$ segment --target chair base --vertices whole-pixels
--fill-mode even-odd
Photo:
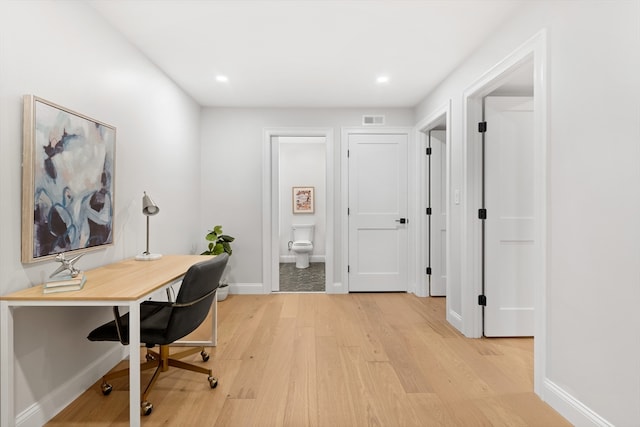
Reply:
[[[209,355],[204,351],[204,347],[197,347],[170,354],[170,346],[166,345],[161,345],[158,352],[148,348],[146,356],[147,361],[141,364],[140,369],[142,371],[148,370],[154,368],[156,369],[145,389],[141,394],[141,411],[142,415],[148,415],[151,413],[153,406],[147,399],[150,392],[159,377],[161,372],[165,372],[171,367],[192,371],[208,375],[208,380],[212,389],[217,387],[218,381],[212,375],[212,370],[179,360],[180,359],[194,354],[200,352],[202,358],[205,362],[209,360]],[[124,369],[109,373],[104,376],[101,388],[103,394],[108,395],[112,391],[112,387],[109,383],[110,380],[129,375],[130,369],[125,367]]]

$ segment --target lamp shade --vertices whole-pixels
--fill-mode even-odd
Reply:
[[[151,216],[156,214],[159,212],[159,208],[147,194],[145,191],[144,194],[142,202],[142,213],[147,216]]]

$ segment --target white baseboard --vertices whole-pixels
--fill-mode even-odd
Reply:
[[[545,379],[543,383],[543,399],[553,408],[575,426],[586,427],[615,427],[608,421],[589,408],[580,401],[549,379]]]
[[[79,397],[83,393],[88,389],[101,377],[123,359],[126,351],[126,347],[119,345],[106,352],[98,359],[57,388],[39,401],[33,404],[23,411],[16,415],[15,423],[16,427],[40,427],[50,420],[58,413]]]
[[[232,294],[240,294],[238,295],[246,294],[250,294],[255,295],[264,294],[265,292],[264,288],[263,283],[233,283],[228,286],[230,286],[229,293]]]
[[[455,327],[458,331],[462,332],[463,326],[462,318],[459,314],[452,310],[448,310],[446,318],[447,321]]]
[[[348,293],[348,291],[344,285],[340,282],[334,282],[333,285],[326,289],[326,293],[329,294],[344,294]]]

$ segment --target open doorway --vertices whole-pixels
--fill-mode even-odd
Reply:
[[[489,337],[534,336],[534,289],[536,281],[537,254],[540,250],[539,234],[535,231],[537,220],[535,193],[536,183],[540,178],[535,169],[533,66],[533,57],[527,57],[520,63],[511,67],[502,78],[478,97],[481,117],[476,132],[480,135],[478,155],[474,160],[479,172],[478,222],[480,227],[480,291],[478,301],[482,314],[482,335]]]
[[[426,183],[427,189],[427,206],[426,210],[428,239],[427,246],[427,266],[426,270],[429,288],[429,296],[446,296],[446,280],[447,276],[446,261],[446,254],[447,250],[446,241],[447,206],[446,199],[446,177],[447,173],[446,152],[447,141],[446,136],[446,125],[442,124],[435,127],[427,132],[428,145],[426,149],[428,167],[427,168],[428,178]]]
[[[284,128],[282,129],[266,129],[264,134],[263,165],[263,293],[278,291],[318,291],[332,292],[333,274],[333,129]],[[313,271],[308,268],[296,268],[296,255],[293,245],[294,240],[293,229],[295,225],[302,226],[313,225],[312,243],[314,248],[306,253]],[[295,189],[303,191],[305,195],[311,195],[312,204],[294,211]],[[280,288],[281,264],[292,267],[282,272],[287,275],[292,287]],[[302,273],[313,272],[313,288],[307,287],[309,279]],[[318,284],[318,279],[324,282]]]
[[[417,294],[423,296],[433,296],[445,297],[448,291],[447,280],[450,261],[450,217],[452,199],[450,190],[451,182],[451,159],[450,132],[451,102],[449,101],[416,125],[419,156],[422,160],[419,166],[420,174],[421,216],[418,273],[418,281]],[[460,315],[454,311],[447,300],[446,316],[449,322],[460,328]],[[460,203],[458,194],[457,204]]]
[[[516,247],[527,239],[527,273],[530,277],[532,300],[532,308],[534,346],[534,390],[540,395],[546,362],[545,357],[546,335],[544,324],[545,315],[546,271],[546,147],[547,143],[546,128],[546,31],[541,31],[493,68],[464,92],[465,111],[464,172],[465,218],[463,226],[463,240],[466,244],[463,260],[463,277],[462,302],[465,315],[463,332],[470,337],[479,337],[483,335],[485,307],[490,304],[499,307],[501,295],[493,290],[491,295],[486,295],[486,269],[492,268],[500,274],[508,274],[508,270],[501,267],[498,262],[506,263],[508,260],[486,259],[485,223],[487,216],[501,217],[511,223],[509,229],[515,237],[503,239],[504,243]],[[513,97],[533,95],[532,134],[524,146],[529,150],[509,159],[508,148],[504,146],[491,153],[484,150],[483,138],[490,123],[485,123],[485,105],[490,97]],[[528,181],[530,193],[527,197],[528,227],[520,228],[514,225],[522,210],[517,211],[518,215],[505,214],[505,210],[494,203],[492,212],[485,205],[485,191],[501,191],[496,184],[500,178],[491,185],[484,176],[488,166],[500,164],[513,171],[520,167],[514,164],[514,158],[527,158],[527,177],[514,177],[502,180],[511,186],[513,180]],[[523,240],[521,231],[527,228],[527,237]],[[506,311],[511,308],[505,305],[499,310]],[[487,164],[485,156],[494,156]],[[512,194],[518,193],[512,188]]]
[[[421,181],[422,215],[421,252],[420,275],[423,279],[421,284],[427,296],[446,296],[446,289],[448,238],[447,234],[448,224],[450,173],[450,150],[448,146],[449,134],[449,102],[417,126],[419,134],[420,148],[422,161],[421,170]]]
[[[326,204],[326,138],[321,136],[302,137],[294,136],[280,136],[272,143],[273,155],[278,157],[277,161],[279,210],[279,285],[277,290],[281,292],[325,292],[325,258],[326,212],[324,208]]]

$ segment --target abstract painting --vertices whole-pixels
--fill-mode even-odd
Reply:
[[[114,173],[116,128],[32,95],[27,94],[24,98],[22,220],[22,262],[26,263],[52,258],[61,253],[69,253],[99,248],[113,243],[114,189]]]
[[[314,187],[293,187],[293,214],[302,213],[314,213]]]

